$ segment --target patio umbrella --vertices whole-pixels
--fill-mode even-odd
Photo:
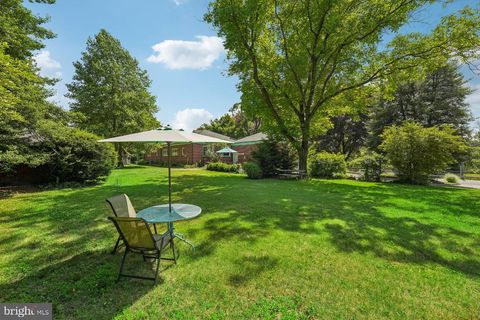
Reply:
[[[216,138],[195,133],[191,133],[180,130],[176,130],[172,129],[168,126],[162,128],[136,133],[115,137],[101,140],[98,142],[109,142],[113,143],[130,142],[149,142],[166,143],[168,151],[168,181],[169,203],[169,212],[172,212],[171,191],[171,144],[198,143],[223,143],[228,144],[232,142]]]

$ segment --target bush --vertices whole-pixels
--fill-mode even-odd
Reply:
[[[347,169],[345,160],[344,156],[340,154],[336,154],[325,152],[319,152],[321,153],[311,155],[309,159],[309,172],[312,177],[330,178],[339,177],[343,177],[346,173]]]
[[[259,179],[263,176],[261,167],[256,163],[252,162],[247,162],[243,164],[243,169],[244,171],[247,175],[249,179]]]
[[[468,152],[468,156],[466,160],[465,167],[466,172],[473,173],[480,173],[480,147],[478,146],[470,146]]]
[[[41,142],[39,148],[49,153],[49,158],[45,166],[49,173],[47,176],[48,182],[54,181],[59,182],[75,181],[79,182],[92,181],[107,175],[116,164],[117,160],[117,155],[112,145],[98,142],[99,138],[98,136],[76,128],[67,127],[52,121],[46,121],[40,125],[39,134]]]
[[[362,180],[369,181],[380,181],[381,177],[382,170],[385,160],[383,156],[377,153],[373,152],[371,153],[367,153],[353,160],[349,163],[349,167],[353,169],[361,172],[362,176]]]
[[[445,125],[426,128],[415,122],[408,121],[399,126],[393,126],[386,129],[382,135],[384,140],[380,147],[385,151],[387,158],[397,171],[401,181],[418,184],[424,184],[428,183],[429,175],[433,174],[439,171],[447,169],[449,165],[455,162],[455,155],[465,152],[466,147],[461,137],[455,134],[454,130],[451,126]]]
[[[221,162],[209,162],[206,169],[212,171],[226,172],[237,173],[239,172],[240,166],[236,164],[229,164]]]
[[[141,159],[135,162],[137,163],[135,164],[140,165],[150,165],[151,163],[151,161],[143,159]]]
[[[272,140],[266,140],[259,144],[257,151],[256,149],[252,154],[252,157],[261,169],[263,177],[269,177],[277,175],[277,169],[286,169],[288,170],[293,168],[296,157],[295,154],[287,143],[283,142],[279,142]]]
[[[444,180],[449,183],[453,183],[455,184],[459,183],[460,179],[457,175],[450,173],[448,173],[444,175]]]

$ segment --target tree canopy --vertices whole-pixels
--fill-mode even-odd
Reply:
[[[456,134],[467,137],[470,131],[469,123],[472,119],[470,107],[466,101],[466,97],[470,90],[457,64],[451,63],[427,74],[425,79],[402,82],[388,99],[380,96],[370,105],[365,106],[359,115],[354,114],[337,116],[330,118],[332,127],[323,135],[318,138],[317,149],[335,153],[343,153],[348,159],[356,154],[362,146],[367,144],[375,150],[381,142],[381,135],[385,128],[394,124],[399,124],[408,120],[416,121],[426,127],[431,127],[436,125],[449,124],[456,130]]]
[[[368,114],[362,112],[359,116],[343,115],[330,118],[333,127],[330,129],[323,135],[318,138],[317,151],[326,151],[332,153],[340,153],[344,155],[347,160],[356,154],[364,144],[369,134],[367,127]]]
[[[128,51],[122,47],[120,42],[105,30],[101,30],[97,35],[87,40],[87,46],[81,57],[80,61],[74,62],[75,73],[73,77],[73,82],[67,85],[69,92],[67,96],[72,99],[71,110],[80,115],[77,119],[77,126],[104,137],[116,136],[143,130],[157,128],[159,124],[154,115],[158,110],[154,96],[148,92],[151,82],[145,70],[140,69],[138,61],[130,55]]]
[[[373,105],[370,111],[370,127],[372,131],[372,142],[374,146],[380,144],[378,137],[383,131],[385,127],[395,124],[399,124],[408,120],[414,121],[421,124],[426,127],[431,127],[436,125],[449,124],[462,136],[467,136],[470,130],[469,123],[472,119],[470,107],[466,101],[466,97],[471,91],[459,70],[455,64],[450,64],[428,74],[424,80],[420,81],[410,81],[400,85],[393,95],[393,99],[381,99]]]
[[[41,25],[49,21],[49,17],[42,17],[34,15],[31,11],[24,6],[22,0],[2,0],[0,3],[0,42],[8,43],[3,52],[13,58],[22,59],[32,57],[32,52],[36,50],[44,48],[43,40],[54,38],[55,34]],[[51,4],[55,2],[54,0],[37,0],[36,2],[48,3]]]
[[[257,118],[246,115],[244,111],[242,110],[241,105],[238,103],[231,108],[230,108],[229,112],[223,115],[218,118],[212,120],[208,123],[203,124],[198,129],[205,129],[213,131],[230,137],[236,139],[240,138],[260,132],[261,121]]]
[[[410,21],[413,13],[435,1],[390,0],[382,1],[325,0],[321,1],[303,0],[296,1],[280,0],[269,1],[265,0],[214,0],[210,5],[206,20],[212,24],[223,38],[230,62],[229,73],[238,75],[240,80],[238,86],[242,93],[242,107],[261,116],[263,128],[273,133],[282,134],[298,151],[300,169],[306,169],[307,157],[312,138],[323,133],[328,126],[330,117],[344,113],[354,106],[347,102],[370,98],[380,85],[393,87],[401,80],[418,77],[453,58],[466,62],[478,55],[480,26],[479,11],[467,7],[442,18],[439,24],[429,33],[399,33],[400,28]],[[389,33],[394,35],[388,43],[384,36]]]
[[[0,172],[7,172],[13,170],[17,165],[25,165],[34,167],[45,163],[49,157],[48,153],[34,147],[31,142],[39,139],[37,129],[39,123],[44,120],[51,119],[61,123],[65,122],[67,117],[65,112],[47,100],[52,95],[49,85],[54,84],[53,80],[41,77],[32,58],[32,51],[43,47],[42,40],[53,37],[53,33],[41,26],[47,19],[33,15],[31,11],[25,8],[20,0],[7,0],[0,2]]]
[[[98,143],[98,136],[70,126],[70,114],[47,99],[52,96],[51,86],[55,80],[40,76],[39,69],[34,62],[33,55],[35,51],[44,47],[43,40],[51,38],[55,35],[42,26],[49,19],[33,15],[31,11],[25,8],[22,0],[0,0],[0,174],[11,175],[15,180],[20,167],[29,167],[29,176],[25,179],[30,182],[42,183],[54,181],[60,182],[74,180],[79,181],[94,180],[100,176],[108,173],[112,166],[112,147]],[[35,2],[53,3],[53,0],[38,0]]]

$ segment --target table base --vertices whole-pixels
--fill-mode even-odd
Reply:
[[[180,240],[191,246],[192,250],[196,249],[195,248],[194,244],[192,243],[188,240],[186,238],[183,234],[179,233],[173,233],[173,235],[174,237],[179,239]]]
[[[188,240],[186,238],[182,233],[177,233],[173,230],[175,229],[172,221],[171,223],[167,223],[167,225],[168,229],[174,238],[178,238],[181,242],[182,241],[191,246],[191,249],[194,250],[195,248],[195,247],[192,242],[191,242]]]

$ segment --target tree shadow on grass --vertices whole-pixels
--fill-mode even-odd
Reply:
[[[469,191],[397,185],[330,181],[292,181],[266,180],[254,181],[233,175],[211,175],[190,173],[175,177],[173,184],[173,201],[199,205],[203,210],[203,214],[194,220],[178,222],[175,226],[198,246],[184,258],[195,260],[214,255],[219,246],[229,242],[254,242],[278,230],[312,236],[326,233],[331,244],[340,251],[370,254],[385,260],[421,265],[436,264],[478,278],[480,270],[480,232],[465,231],[464,224],[476,225],[480,221],[478,194]],[[121,282],[118,286],[114,284],[120,256],[113,257],[105,253],[113,246],[117,235],[113,225],[105,219],[112,214],[104,199],[119,193],[127,193],[137,209],[167,202],[167,186],[146,179],[139,182],[122,185],[106,185],[68,190],[53,194],[34,193],[26,198],[30,209],[4,208],[1,220],[10,232],[0,235],[2,257],[6,266],[31,265],[25,279],[0,286],[0,297],[12,301],[56,301],[60,313],[77,319],[74,309],[91,309],[87,303],[100,310],[97,319],[110,318],[151,289],[150,283]],[[230,282],[235,286],[250,280],[246,273],[260,272],[258,268],[269,263],[255,260],[245,264],[244,271],[231,275]],[[453,223],[456,218],[462,222]],[[8,296],[1,297],[8,290]]]
[[[450,221],[462,217],[471,221],[470,225],[475,225],[479,219],[477,194],[471,193],[459,193],[462,191],[426,187],[383,184],[344,184],[333,181],[289,182],[284,181],[266,180],[254,183],[242,181],[235,177],[230,178],[234,180],[227,186],[213,190],[215,199],[222,199],[219,204],[209,204],[211,210],[223,212],[206,220],[203,225],[189,230],[193,234],[207,231],[207,240],[202,244],[205,254],[213,254],[215,243],[223,240],[246,241],[255,241],[260,237],[264,237],[274,230],[311,234],[328,233],[331,242],[339,251],[348,252],[369,253],[386,260],[414,264],[436,264],[475,277],[480,276],[480,234],[460,229]],[[178,184],[193,194],[197,187],[205,188],[225,183],[214,177],[202,177],[203,183],[195,184],[194,177],[179,177]],[[448,222],[443,223],[441,217],[445,217]]]
[[[237,273],[232,274],[229,278],[229,282],[233,287],[241,286],[248,282],[253,280],[257,277],[262,273],[266,271],[272,270],[278,263],[277,259],[272,258],[268,256],[244,256],[239,258],[235,261],[239,269]]]
[[[147,293],[155,288],[152,281],[129,279],[121,279],[119,283],[115,283],[122,254],[113,255],[100,251],[81,254],[51,265],[12,283],[5,284],[0,286],[0,301],[11,302],[52,302],[54,318],[85,319],[110,319],[121,312]],[[143,261],[139,255],[132,255],[127,258],[125,266],[127,272],[149,276],[153,274],[153,262]],[[158,286],[163,282],[162,273],[170,267],[170,262],[162,262],[159,277]]]

